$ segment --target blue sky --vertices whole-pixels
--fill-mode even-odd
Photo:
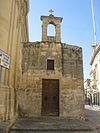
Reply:
[[[49,15],[49,12],[47,12],[51,9],[55,10],[54,11],[53,15],[57,17],[63,17],[63,20],[61,24],[61,39],[63,43],[71,44],[72,45],[76,45],[82,47],[83,51],[83,63],[84,75],[84,79],[90,78],[89,74],[90,72],[90,68],[91,50],[91,46],[94,42],[93,31],[92,14],[91,7],[91,0],[29,0],[29,12],[28,16],[29,32],[29,38],[31,42],[36,41],[41,41],[41,35],[42,33],[40,16],[44,15],[45,16]],[[100,40],[100,0],[93,0],[94,2],[94,9],[96,26],[96,30],[97,42],[99,42]]]

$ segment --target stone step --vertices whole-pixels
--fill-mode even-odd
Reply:
[[[31,129],[33,130],[29,129],[20,129],[22,130],[18,129],[16,130],[10,130],[10,132],[8,133],[97,133],[95,131],[89,130],[91,131],[85,130],[81,131],[83,130],[51,130],[53,129],[49,130],[40,130],[36,129],[38,130],[35,130]]]
[[[18,130],[16,131],[11,131],[8,133],[98,133],[94,131],[66,131],[68,130],[64,131],[61,131],[57,130],[59,131],[55,130],[57,131],[53,130],[47,131],[49,130],[45,131],[47,130],[42,131],[38,131],[37,129],[37,131],[23,130]]]
[[[50,118],[34,118],[30,119],[20,119],[16,120],[16,121],[10,129],[9,133],[94,133],[94,131],[92,127],[85,121],[72,119]]]

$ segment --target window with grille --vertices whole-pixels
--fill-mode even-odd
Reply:
[[[54,70],[54,60],[48,59],[47,62],[47,70]]]

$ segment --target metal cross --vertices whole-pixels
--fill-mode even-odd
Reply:
[[[49,11],[51,15],[54,11],[52,9],[49,10]]]

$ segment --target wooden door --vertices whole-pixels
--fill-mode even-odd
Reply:
[[[55,116],[59,115],[59,80],[51,79],[43,79],[42,82],[42,115],[57,115]]]

